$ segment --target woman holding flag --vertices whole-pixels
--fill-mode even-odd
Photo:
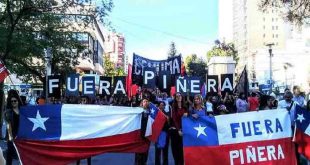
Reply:
[[[5,120],[7,124],[7,134],[8,138],[7,145],[7,154],[6,159],[7,165],[11,165],[14,157],[17,157],[17,153],[13,142],[17,135],[19,122],[19,110],[21,105],[22,107],[22,102],[17,91],[15,90],[11,90],[8,92],[7,103],[7,107],[5,113]]]

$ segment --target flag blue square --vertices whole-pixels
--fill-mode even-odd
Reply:
[[[216,121],[214,117],[204,116],[202,117],[197,118],[199,119],[195,119],[191,117],[183,117],[182,121],[183,133],[183,145],[186,146],[215,146],[219,145],[219,142],[218,138]]]
[[[23,139],[40,140],[59,140],[61,135],[61,109],[62,105],[41,105],[39,106],[26,106],[21,108],[20,111],[20,117],[19,128],[17,138]]]

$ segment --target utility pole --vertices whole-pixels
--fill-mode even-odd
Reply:
[[[51,60],[52,56],[51,49],[49,46],[48,48],[44,50],[45,54],[45,58],[46,62],[45,64],[46,74],[45,79],[46,77],[45,82],[46,80],[45,85],[45,100],[47,104],[48,100],[48,75],[51,75]]]
[[[273,57],[272,50],[272,46],[274,46],[274,43],[269,43],[271,44],[267,44],[265,45],[269,47],[268,52],[269,50],[270,60],[270,93],[269,94],[273,93],[272,92],[273,85],[272,72],[272,55]]]

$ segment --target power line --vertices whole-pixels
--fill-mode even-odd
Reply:
[[[201,44],[210,44],[214,42],[205,42],[183,36],[164,31],[150,27],[136,23],[125,20],[120,18],[115,17],[111,17],[122,22],[132,25],[148,30],[161,33],[167,35],[178,38],[182,39],[187,40]]]

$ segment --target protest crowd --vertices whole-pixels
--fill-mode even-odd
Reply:
[[[145,114],[149,114],[148,109],[149,103],[156,105],[159,110],[163,112],[167,119],[157,142],[155,145],[156,149],[155,156],[155,164],[168,164],[168,154],[170,145],[175,164],[179,165],[184,164],[182,140],[182,117],[187,117],[196,119],[202,116],[213,116],[252,111],[270,110],[280,108],[285,108],[293,114],[297,105],[301,106],[310,111],[310,100],[305,94],[301,92],[299,87],[295,86],[292,91],[287,88],[283,96],[277,96],[273,93],[269,95],[263,94],[259,92],[253,91],[249,93],[242,93],[225,92],[224,96],[219,93],[208,93],[203,97],[200,93],[193,96],[176,92],[171,96],[165,92],[161,92],[158,88],[150,89],[142,89],[137,91],[136,95],[129,97],[125,95],[121,96],[97,96],[93,98],[85,96],[75,97],[77,96],[64,97],[57,99],[50,97],[48,101],[42,96],[36,100],[36,105],[49,104],[84,104],[105,105],[118,106],[137,107],[141,106],[146,110]],[[5,120],[7,124],[7,136],[6,134],[8,148],[6,152],[6,161],[8,165],[12,164],[12,160],[17,157],[12,141],[16,136],[19,122],[18,118],[19,114],[18,110],[20,106],[26,106],[30,104],[25,97],[19,97],[18,92],[11,89],[8,93],[5,115]],[[135,164],[146,164],[148,153],[138,153],[135,158]],[[88,164],[91,164],[91,158],[87,159]],[[142,118],[142,128],[145,123]]]

